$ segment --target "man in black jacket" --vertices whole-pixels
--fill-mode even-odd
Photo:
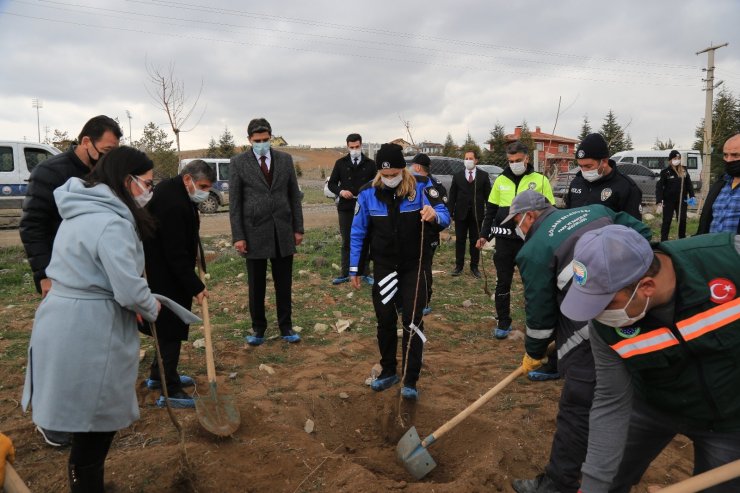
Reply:
[[[51,259],[53,242],[62,220],[53,195],[54,190],[65,183],[70,177],[82,177],[87,175],[104,154],[117,147],[122,134],[117,122],[109,117],[100,115],[89,120],[83,127],[77,139],[78,144],[67,151],[52,157],[34,167],[30,175],[26,196],[23,203],[23,212],[18,230],[33,273],[34,282],[37,290],[43,298],[51,288],[51,280],[47,278],[45,270]],[[54,446],[68,446],[71,442],[71,434],[38,428],[47,444]]]
[[[46,277],[45,270],[50,261],[53,242],[61,220],[53,195],[54,190],[72,177],[82,177],[88,174],[103,155],[118,146],[122,133],[116,121],[101,114],[89,120],[83,127],[77,140],[78,144],[67,151],[50,158],[35,167],[30,175],[19,231],[33,274],[37,291],[44,297],[51,287],[51,281]]]
[[[153,292],[165,295],[190,310],[194,297],[200,304],[208,293],[195,271],[196,260],[200,249],[198,204],[207,198],[212,185],[216,180],[215,170],[202,160],[196,160],[188,163],[182,170],[179,176],[162,181],[155,187],[153,197],[147,207],[157,222],[156,235],[144,242],[148,283]],[[178,375],[177,369],[182,341],[187,340],[189,327],[167,308],[163,307],[156,321],[159,350],[163,363],[170,407],[191,408],[195,406],[192,397],[184,392],[183,387],[194,384],[192,378]],[[146,382],[148,389],[161,389],[161,377],[155,353],[150,369],[150,376]],[[165,407],[165,399],[163,394],[156,403],[161,407]]]
[[[489,175],[477,168],[480,152],[476,149],[465,152],[465,168],[453,175],[449,193],[448,208],[455,223],[456,245],[456,264],[451,276],[458,276],[463,272],[466,244],[470,254],[470,269],[473,276],[477,278],[482,278],[478,267],[480,254],[476,246],[485,212],[484,208],[491,190],[491,181]]]
[[[617,212],[626,212],[641,221],[641,206],[642,194],[639,188],[632,179],[617,170],[615,162],[609,158],[608,146],[603,136],[597,133],[593,133],[586,136],[580,144],[576,153],[576,158],[580,169],[571,182],[564,200],[566,208],[572,208],[595,204],[601,204]]]
[[[350,281],[349,272],[350,235],[355,210],[356,198],[361,187],[375,177],[376,171],[375,162],[362,153],[362,137],[356,133],[348,135],[346,141],[349,153],[345,156],[336,161],[327,186],[337,197],[337,206],[340,234],[342,238],[341,259],[341,271],[339,277],[333,279],[332,284],[337,285]],[[373,285],[373,278],[369,274],[369,266],[365,265],[363,280],[369,284]]]

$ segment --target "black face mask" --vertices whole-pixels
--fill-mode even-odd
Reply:
[[[90,166],[94,168],[98,161],[102,158],[103,154],[99,151],[97,149],[94,144],[92,144],[93,148],[98,152],[98,158],[94,158],[90,155],[89,150],[86,150],[88,157],[90,161]]]
[[[725,162],[725,170],[727,174],[733,177],[740,177],[740,160],[734,160],[736,161]]]

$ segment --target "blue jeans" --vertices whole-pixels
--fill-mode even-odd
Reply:
[[[718,432],[693,428],[671,416],[662,413],[635,398],[628,437],[623,458],[609,493],[627,493],[634,484],[638,483],[643,474],[653,460],[666,447],[676,434],[683,434],[692,440],[694,448],[694,475],[698,474],[736,460],[740,459],[740,431],[726,432]],[[702,491],[706,493],[735,493],[740,491],[740,479],[735,479]]]

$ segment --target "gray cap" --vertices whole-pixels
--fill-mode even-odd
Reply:
[[[515,196],[509,209],[509,215],[499,224],[503,224],[511,220],[517,214],[530,211],[546,209],[551,205],[543,195],[533,190],[526,190]]]
[[[610,225],[585,233],[576,243],[574,251],[573,269],[574,273],[573,281],[560,307],[561,313],[572,320],[584,321],[592,319],[604,311],[618,291],[639,280],[649,268],[654,255],[649,242],[635,230],[621,225]]]

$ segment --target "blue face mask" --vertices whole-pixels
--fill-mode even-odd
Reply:
[[[269,153],[270,147],[270,142],[268,141],[269,142],[253,143],[252,142],[252,147],[254,151],[257,155],[264,156],[265,156]]]

